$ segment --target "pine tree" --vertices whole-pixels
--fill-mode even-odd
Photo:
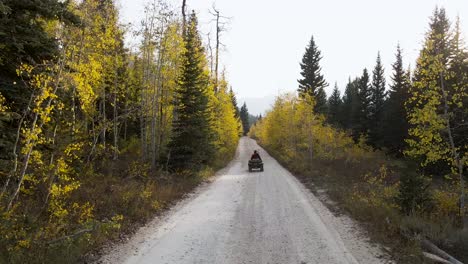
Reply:
[[[242,135],[244,133],[241,120],[240,117],[240,111],[237,103],[237,99],[234,92],[233,93],[232,87],[230,87],[229,94],[229,96],[231,100],[232,105],[234,109],[234,116],[237,121],[238,125],[238,129],[239,135]]]
[[[404,171],[400,179],[399,191],[398,193],[397,200],[400,206],[401,212],[407,215],[411,215],[416,213],[420,213],[426,211],[430,207],[431,199],[430,184],[430,180],[419,172],[416,166],[411,163],[408,169]]]
[[[192,12],[186,28],[186,33],[184,37],[185,49],[183,53],[183,64],[176,91],[176,100],[177,104],[175,110],[176,119],[173,124],[173,133],[169,145],[170,157],[169,162],[170,166],[173,170],[196,169],[205,164],[211,159],[214,151],[212,144],[212,132],[210,128],[209,89],[209,76],[205,70],[206,64],[204,51],[198,31],[198,24],[196,14]]]
[[[249,113],[245,101],[240,110],[240,117],[243,129],[243,134],[244,136],[247,135],[250,129]]]
[[[380,52],[379,51],[377,58],[375,67],[373,73],[372,83],[370,87],[371,98],[370,107],[370,115],[369,138],[369,142],[372,146],[377,147],[381,147],[383,143],[383,131],[382,127],[383,121],[385,99],[386,95],[385,88],[385,76],[384,69],[381,62]]]
[[[354,129],[353,134],[355,139],[357,139],[362,135],[367,136],[369,132],[371,125],[371,121],[370,117],[371,111],[371,104],[372,96],[370,88],[369,79],[369,75],[367,69],[364,69],[362,75],[357,83],[358,87],[357,96],[358,100],[356,103],[355,116],[354,120],[358,123],[354,125]]]
[[[301,63],[300,63],[302,79],[298,80],[299,86],[298,90],[300,97],[304,97],[305,94],[311,95],[315,97],[316,104],[314,110],[318,113],[325,113],[327,100],[326,95],[324,88],[328,86],[321,72],[320,61],[322,59],[320,51],[315,43],[314,39],[312,36],[310,42],[307,47]]]
[[[358,90],[359,78],[355,78],[352,82],[350,78],[346,87],[345,92],[342,99],[343,103],[341,108],[340,117],[340,122],[343,128],[349,130],[349,129],[353,130],[358,123],[358,117],[359,117],[358,113],[359,103]]]
[[[389,92],[389,97],[385,104],[385,109],[383,127],[384,134],[383,143],[389,153],[401,155],[406,144],[404,140],[408,137],[408,128],[407,115],[405,107],[405,103],[408,99],[409,93],[410,79],[409,72],[405,72],[403,68],[402,51],[398,44],[396,55],[396,60],[392,66],[393,72],[391,77],[392,81]]]
[[[239,108],[237,104],[237,99],[234,92],[233,93],[232,87],[230,87],[229,94],[229,95],[231,99],[231,101],[235,111],[235,117],[238,118],[240,117],[239,112]]]
[[[337,83],[336,82],[332,93],[328,100],[328,114],[327,118],[329,123],[335,126],[340,126],[340,118],[341,108],[343,103],[341,99],[340,91],[339,91]]]

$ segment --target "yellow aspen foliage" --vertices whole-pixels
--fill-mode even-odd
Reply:
[[[394,198],[398,196],[398,191],[399,183],[389,184],[384,183],[388,177],[388,170],[385,165],[381,165],[378,174],[369,173],[365,175],[364,179],[366,184],[366,188],[355,188],[352,197],[353,201],[365,206],[370,207],[378,208],[387,210],[390,209],[398,209],[399,207]]]
[[[434,205],[434,209],[430,217],[435,220],[439,219],[452,218],[456,217],[459,211],[459,194],[454,191],[460,188],[457,186],[452,186],[452,189],[441,188],[434,191],[432,197]]]
[[[38,15],[29,22],[41,24],[44,29],[36,34],[48,40],[48,45],[39,49],[46,59],[37,59],[26,50],[24,56],[30,64],[24,64],[17,68],[12,84],[0,94],[0,128],[8,128],[8,149],[0,142],[3,152],[0,161],[0,176],[2,184],[0,194],[0,263],[59,263],[65,260],[71,263],[79,262],[82,255],[129,228],[133,224],[151,219],[154,214],[195,186],[201,178],[213,175],[215,166],[219,167],[232,157],[238,143],[241,125],[229,93],[227,80],[222,79],[216,92],[210,84],[208,67],[200,33],[193,23],[194,45],[190,51],[184,37],[180,19],[165,0],[149,3],[141,29],[142,42],[137,49],[127,49],[124,42],[126,27],[121,25],[115,1],[85,0],[58,1],[54,0],[43,4],[40,9],[44,12],[54,3],[70,12],[48,18]],[[190,94],[196,85],[203,96],[193,107],[203,105],[198,116],[187,110],[185,119],[190,122],[203,115],[203,130],[193,130],[202,140],[195,148],[202,157],[208,152],[200,170],[190,167],[186,170],[196,178],[174,178],[168,164],[174,153],[170,145],[171,138],[177,133],[175,126],[181,117],[178,90],[183,84]],[[181,79],[182,70],[189,62],[187,58],[196,59],[197,77],[187,86],[187,79]],[[23,6],[17,4],[14,13],[24,13]],[[22,87],[15,91],[15,84]],[[191,99],[189,95],[186,102],[190,103]]]
[[[343,131],[337,130],[326,124],[323,116],[313,112],[315,98],[308,96],[300,99],[290,93],[277,98],[271,111],[267,113],[265,117],[252,127],[249,135],[258,139],[261,144],[278,153],[286,161],[306,159],[319,159],[326,160],[345,159],[350,162],[354,162],[359,160],[368,154],[368,147],[356,145],[350,136]]]
[[[67,62],[73,70],[70,74],[74,83],[71,87],[76,87],[76,91],[80,99],[80,106],[84,113],[91,117],[95,114],[95,102],[104,91],[106,85],[106,78],[112,79],[111,75],[118,62],[113,55],[119,47],[119,36],[121,36],[121,29],[117,27],[117,14],[115,8],[112,4],[102,4],[101,1],[91,0],[93,1],[84,1],[74,8],[74,12],[81,18],[82,27],[73,27],[67,28],[65,39],[65,43]]]
[[[0,114],[4,114],[3,113],[9,110],[9,108],[6,104],[6,100],[4,96],[0,93]]]
[[[227,90],[228,84],[223,75],[218,84],[218,91],[210,97],[213,104],[213,119],[212,123],[214,134],[214,144],[218,154],[216,155],[223,159],[230,158],[234,153],[237,147],[239,136],[239,130],[238,130],[240,122],[235,116],[235,110],[228,92]]]

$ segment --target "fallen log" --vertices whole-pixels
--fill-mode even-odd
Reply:
[[[437,255],[431,253],[425,252],[423,252],[423,256],[427,259],[431,261],[431,262],[445,264],[453,264],[447,260],[446,260],[442,258]]]
[[[430,252],[437,255],[446,260],[450,263],[453,264],[463,264],[463,263],[459,261],[441,249],[439,248],[434,244],[426,239],[422,238],[424,239],[421,239],[421,246]]]

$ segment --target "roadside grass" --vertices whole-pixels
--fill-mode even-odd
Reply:
[[[426,238],[464,263],[468,263],[468,232],[459,230],[453,216],[455,208],[447,197],[456,197],[456,192],[438,184],[433,184],[431,209],[423,213],[407,215],[402,214],[397,200],[400,175],[405,172],[405,165],[400,161],[390,159],[380,152],[372,152],[368,155],[362,156],[353,162],[343,158],[335,159],[325,159],[315,158],[311,160],[304,154],[298,154],[292,158],[280,152],[264,146],[276,159],[286,167],[307,187],[312,191],[336,214],[347,214],[356,220],[364,227],[372,241],[382,244],[396,263],[433,263],[422,256],[422,251],[418,238]],[[327,198],[324,198],[321,190],[325,190]],[[331,199],[332,203],[326,202],[327,199]]]
[[[179,200],[183,198],[203,181],[214,175],[216,170],[226,165],[231,160],[225,158],[215,162],[213,167],[207,166],[198,172],[190,171],[174,174],[161,169],[155,170],[150,169],[149,165],[140,162],[135,150],[131,149],[122,153],[118,160],[103,159],[95,162],[80,171],[80,186],[70,198],[70,203],[83,204],[89,204],[89,210],[85,222],[66,220],[72,222],[81,222],[72,226],[64,221],[63,225],[55,228],[67,229],[66,233],[70,235],[53,239],[41,239],[41,234],[48,231],[43,228],[48,220],[46,217],[28,218],[17,225],[29,227],[22,234],[30,243],[21,245],[14,236],[9,240],[0,241],[0,263],[28,263],[32,264],[53,263],[89,263],[97,260],[104,249],[114,243],[123,242],[140,227],[175,204]],[[31,201],[30,204],[40,204],[41,201]],[[68,218],[82,216],[75,216],[70,213]],[[6,221],[2,226],[8,227]]]

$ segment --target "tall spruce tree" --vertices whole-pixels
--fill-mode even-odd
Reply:
[[[243,129],[243,134],[244,136],[247,135],[250,129],[250,117],[246,103],[245,104],[245,101],[240,110],[240,117]]]
[[[232,87],[230,87],[229,94],[234,110],[234,116],[237,121],[238,119],[238,128],[239,136],[243,134],[242,121],[241,123],[240,116],[240,111],[237,103],[237,99],[234,92],[233,93]]]
[[[327,118],[329,123],[335,126],[341,126],[340,121],[341,108],[343,103],[341,99],[341,95],[336,82],[332,93],[328,100],[328,114]]]
[[[364,69],[362,75],[357,83],[358,87],[357,96],[358,101],[356,103],[355,116],[354,120],[358,123],[354,125],[354,129],[353,134],[355,139],[357,139],[362,135],[366,136],[369,134],[369,130],[371,126],[371,104],[372,96],[369,81],[369,75],[367,69]]]
[[[384,69],[381,60],[380,51],[377,56],[376,63],[373,73],[372,83],[370,87],[371,98],[370,111],[369,142],[372,146],[377,147],[381,147],[383,144],[383,134],[384,132],[382,128],[383,119],[384,111],[384,107],[386,94],[385,90],[386,86]]]
[[[389,153],[397,155],[401,155],[406,144],[404,140],[408,137],[408,130],[407,113],[405,107],[405,103],[408,99],[408,95],[410,83],[410,79],[409,72],[405,72],[403,67],[402,50],[398,44],[396,55],[396,60],[392,66],[393,72],[391,77],[392,81],[389,92],[389,97],[385,104],[385,110],[383,126],[384,135],[383,142]]]
[[[237,99],[234,92],[233,91],[232,87],[230,87],[229,94],[232,103],[235,111],[235,118],[239,118],[240,117],[239,114],[239,108],[237,104]]]
[[[200,36],[198,30],[198,24],[196,14],[192,12],[186,26],[184,38],[185,48],[183,55],[183,64],[176,91],[175,119],[173,125],[173,133],[169,145],[170,157],[169,161],[170,167],[174,170],[196,169],[205,164],[211,159],[214,151],[212,144],[212,132],[210,126],[209,91],[209,76],[205,70],[206,64],[206,60]]]
[[[305,54],[303,56],[302,61],[300,64],[301,70],[301,74],[303,78],[298,80],[299,86],[298,91],[300,96],[302,97],[306,94],[314,96],[316,100],[316,104],[314,110],[318,113],[326,113],[326,105],[327,101],[326,94],[324,88],[328,86],[321,72],[320,60],[322,59],[320,50],[318,48],[312,35],[309,45],[306,48]]]
[[[358,113],[359,103],[358,90],[359,78],[355,78],[354,80],[349,79],[348,83],[346,86],[345,92],[342,99],[343,103],[342,104],[340,116],[340,122],[343,128],[348,130],[349,129],[354,130],[356,125],[358,124]]]

